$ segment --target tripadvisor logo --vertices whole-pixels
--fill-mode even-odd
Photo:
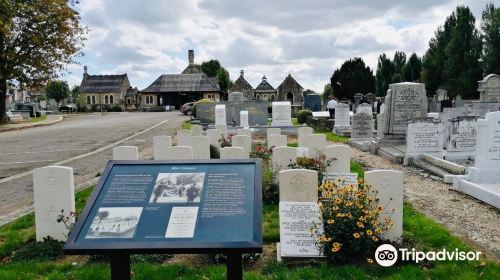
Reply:
[[[477,251],[476,252],[470,251],[468,252],[460,251],[456,248],[452,252],[445,249],[438,251],[428,251],[430,252],[417,251],[414,247],[410,250],[406,248],[401,248],[398,250],[393,246],[389,244],[383,244],[378,247],[375,252],[375,259],[378,264],[382,266],[387,267],[394,265],[398,259],[398,254],[400,260],[413,262],[417,263],[424,260],[433,261],[462,261],[469,260],[467,261],[479,260],[481,252]]]

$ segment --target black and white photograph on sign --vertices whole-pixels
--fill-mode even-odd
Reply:
[[[175,203],[196,202],[200,202],[200,198],[203,187],[204,177],[205,179],[205,173],[159,173],[152,193],[150,199],[150,203]]]
[[[142,207],[101,207],[94,218],[90,227],[85,238],[133,238],[143,209]]]

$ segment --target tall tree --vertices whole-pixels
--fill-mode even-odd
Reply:
[[[66,81],[56,80],[54,81],[49,81],[44,90],[45,92],[46,97],[50,99],[53,99],[58,103],[62,100],[68,97],[70,92],[69,87]]]
[[[204,73],[209,77],[217,77],[219,81],[220,89],[225,93],[226,93],[231,84],[229,73],[224,67],[222,67],[219,61],[215,59],[211,59],[213,60],[205,61],[201,64],[201,68],[203,72]]]
[[[473,98],[477,97],[477,81],[482,78],[482,71],[479,58],[480,59],[482,48],[482,44],[480,36],[475,26],[475,19],[472,13],[468,7],[460,6],[455,10],[456,18],[456,24],[451,33],[450,40],[445,49],[447,55],[443,70],[443,85],[451,97],[458,95],[467,98]]]
[[[393,63],[395,68],[395,71],[393,76],[397,74],[400,74],[400,77],[402,77],[405,64],[406,64],[406,55],[404,52],[400,51],[396,51],[393,59]]]
[[[8,1],[0,1],[0,123],[5,122],[5,98],[7,90],[7,82],[15,80],[25,86],[37,86],[56,77],[69,63],[73,63],[75,56],[80,55],[80,51],[83,46],[84,36],[86,29],[80,25],[80,18],[73,6],[73,1],[63,0],[40,1],[10,0]]]
[[[435,33],[435,37],[432,38],[429,43],[429,48],[422,60],[422,80],[424,81],[426,89],[428,95],[433,95],[442,83],[443,79],[442,72],[443,74],[444,63],[447,57],[446,47],[451,39],[451,34],[453,29],[456,25],[456,21],[455,12],[446,19],[444,26],[439,28]]]
[[[322,94],[322,98],[324,103],[326,103],[328,101],[329,97],[334,95],[333,89],[330,83],[327,83],[324,87]]]
[[[489,3],[486,7],[482,14],[481,29],[483,33],[484,50],[483,48],[482,58],[483,74],[486,75],[493,73],[500,75],[500,7],[495,7],[493,3]]]
[[[404,80],[410,82],[415,82],[420,80],[420,77],[422,69],[422,64],[421,59],[415,54],[417,53],[413,53],[410,57],[405,65],[403,72]]]
[[[395,66],[393,62],[387,57],[385,53],[379,56],[377,65],[376,78],[376,96],[385,96],[390,83],[391,83],[395,70]]]
[[[367,66],[361,58],[355,57],[344,62],[340,68],[335,70],[331,78],[331,85],[336,97],[340,99],[353,99],[354,94],[359,93],[365,93],[373,92],[375,88],[375,79],[372,70]]]

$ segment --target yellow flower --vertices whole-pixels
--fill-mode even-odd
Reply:
[[[334,220],[332,219],[330,219],[328,220],[327,221],[328,224],[333,224],[334,222]]]
[[[371,236],[373,234],[372,230],[368,229],[366,232],[368,236]]]
[[[342,201],[342,199],[338,198],[336,198],[335,201],[336,204],[340,204]]]
[[[353,218],[352,214],[351,213],[347,213],[346,216],[351,219]]]
[[[355,233],[353,234],[354,238],[359,239],[360,238],[360,234],[359,233]]]
[[[372,236],[372,240],[376,242],[378,241],[378,238],[374,236]]]
[[[364,224],[361,222],[357,222],[357,226],[360,228],[364,228]]]
[[[367,258],[367,262],[371,264],[375,263],[374,262],[371,258]]]
[[[372,226],[376,226],[377,223],[374,219],[371,223]]]
[[[382,234],[382,229],[378,228],[376,228],[375,231],[376,234]]]
[[[392,212],[395,212],[397,210],[394,208],[392,208]]]

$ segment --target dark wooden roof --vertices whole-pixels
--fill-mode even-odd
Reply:
[[[201,66],[196,64],[190,64],[180,73],[183,74],[193,74],[202,73]]]
[[[270,91],[275,90],[267,81],[267,79],[265,75],[264,75],[262,79],[262,82],[257,86],[255,90],[258,91]]]
[[[278,87],[278,91],[279,91],[283,88],[298,88],[303,89],[303,87],[289,74],[285,79]]]
[[[166,74],[162,75],[154,81],[151,85],[144,89],[140,91],[144,93],[151,92],[157,93],[160,92],[220,92],[217,76],[209,79],[204,73],[199,73],[197,74]]]
[[[80,93],[114,93],[121,92],[122,88],[127,88],[130,86],[127,74],[121,75],[85,75],[81,82],[80,89]]]
[[[244,74],[241,74],[238,79],[234,82],[232,86],[229,90],[231,92],[243,92],[247,90],[253,90],[253,88],[246,80],[243,75]]]

